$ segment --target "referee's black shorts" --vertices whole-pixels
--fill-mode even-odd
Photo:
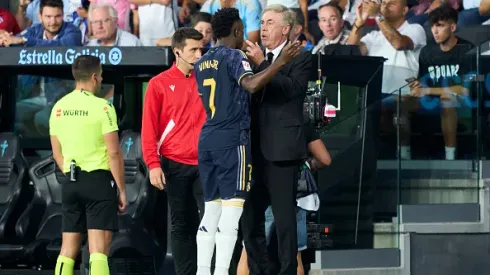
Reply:
[[[110,171],[104,170],[99,170],[88,172],[77,170],[77,182],[71,182],[68,177],[63,177],[63,179],[59,179],[62,184],[62,222],[63,232],[84,233],[89,229],[94,229],[110,231],[117,231],[118,208],[117,187]]]

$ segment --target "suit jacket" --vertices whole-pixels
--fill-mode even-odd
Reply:
[[[252,146],[252,150],[256,151],[260,149],[263,156],[270,161],[286,161],[302,159],[307,157],[307,150],[305,137],[303,131],[303,105],[306,94],[309,77],[312,69],[312,58],[310,53],[303,48],[300,54],[289,63],[283,67],[280,71],[264,89],[264,90],[253,95],[251,106],[252,126],[251,124]],[[271,63],[265,60],[255,69],[258,72],[265,70]]]

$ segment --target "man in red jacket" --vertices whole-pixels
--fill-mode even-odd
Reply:
[[[144,102],[142,128],[142,147],[144,160],[149,168],[151,184],[160,190],[165,189],[170,209],[171,221],[171,244],[177,275],[197,274],[197,257],[196,234],[200,221],[200,217],[204,212],[204,203],[202,191],[199,179],[197,146],[200,132],[206,118],[206,114],[197,91],[197,86],[193,71],[194,64],[201,56],[202,41],[203,35],[192,28],[181,28],[175,32],[172,38],[172,48],[176,57],[176,61],[171,68],[152,78],[148,85]],[[155,214],[155,219],[165,221],[165,197],[163,192],[159,192]],[[159,232],[162,238],[166,238],[164,232]]]

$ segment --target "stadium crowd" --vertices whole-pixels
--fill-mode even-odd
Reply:
[[[266,0],[205,1],[201,0],[181,0],[177,1],[163,0],[65,0],[59,1],[19,0],[18,7],[12,10],[0,9],[0,29],[15,36],[25,30],[33,31],[42,28],[61,36],[57,40],[67,36],[71,37],[71,27],[66,27],[61,22],[70,22],[80,30],[81,41],[63,41],[69,45],[85,45],[94,46],[96,42],[89,43],[90,40],[104,41],[108,37],[112,37],[112,43],[119,46],[131,46],[138,45],[151,46],[166,44],[164,40],[159,39],[171,37],[175,30],[183,26],[192,26],[204,34],[207,42],[213,42],[210,27],[210,16],[222,7],[234,7],[238,9],[245,26],[244,38],[254,42],[260,42],[261,11],[268,5],[281,4],[295,11],[298,16],[298,22],[302,27],[302,40],[310,42],[309,46],[319,45],[318,41],[322,39],[323,43],[337,37],[340,29],[351,29],[355,23],[357,7],[365,1],[359,0],[352,1],[346,0],[335,1],[323,0],[290,0],[286,1]],[[465,27],[482,24],[490,24],[490,3],[485,0],[411,0],[402,2],[403,9],[408,6],[408,10],[403,10],[403,18],[410,24],[417,24],[428,26],[429,13],[445,3],[458,11],[458,27]],[[42,2],[52,6],[62,7],[62,13],[55,16],[48,14],[43,16],[40,9]],[[366,22],[366,26],[376,26],[375,18],[371,15]],[[12,44],[4,36],[1,43],[5,46]],[[28,46],[39,46],[38,42],[34,45],[32,41]],[[48,18],[54,20],[50,24]],[[133,34],[137,39],[127,34]],[[100,8],[107,11],[100,12]],[[53,40],[48,36],[46,40]],[[105,4],[111,7],[104,8]]]
[[[282,4],[296,14],[296,22],[289,39],[300,41],[302,45],[313,53],[332,54],[331,50],[325,53],[326,46],[333,44],[359,45],[363,55],[381,56],[387,59],[384,65],[383,94],[388,94],[405,84],[405,80],[422,75],[420,68],[425,68],[426,72],[433,81],[450,71],[462,76],[471,70],[472,64],[459,64],[465,51],[458,51],[460,57],[448,51],[455,45],[471,43],[453,38],[445,50],[439,50],[431,44],[448,44],[447,39],[459,29],[471,26],[490,23],[490,0],[449,0],[420,0],[416,3],[404,0],[393,0],[380,2],[355,0],[356,1],[300,0],[277,1],[240,0],[228,1],[206,0],[186,0],[180,1],[155,0],[20,0],[17,9],[11,12],[0,8],[0,47],[15,46],[35,47],[48,46],[170,46],[172,34],[181,26],[191,26],[203,34],[204,47],[212,47],[214,42],[211,26],[211,17],[219,8],[234,7],[238,9],[245,28],[244,39],[260,43],[260,28],[268,23],[261,21],[261,12],[267,5]],[[457,120],[454,108],[443,108],[441,121],[446,147],[446,159],[455,159],[455,131]],[[402,140],[402,158],[411,158],[408,138]],[[55,94],[42,99],[48,103],[57,97],[58,92],[49,92]],[[444,20],[455,23],[439,25],[438,21]],[[414,108],[413,104],[406,103],[406,111]],[[387,113],[385,119],[391,121],[391,115]],[[48,79],[42,83],[57,83]],[[401,93],[411,93],[409,87]],[[408,125],[403,132],[410,132]],[[43,119],[47,124],[47,113]],[[30,78],[26,83],[35,81]]]
[[[281,26],[290,31],[289,40],[298,42],[306,49],[314,54],[332,54],[330,45],[357,45],[361,55],[383,57],[387,59],[384,65],[382,92],[387,99],[400,87],[406,84],[397,100],[401,102],[403,119],[408,122],[414,112],[421,108],[423,97],[438,98],[440,104],[441,126],[445,147],[445,159],[452,160],[456,158],[458,115],[456,98],[470,94],[463,84],[463,78],[474,69],[472,62],[466,54],[473,46],[471,42],[457,37],[455,32],[466,27],[490,23],[490,0],[422,0],[412,3],[405,0],[386,0],[381,2],[362,0],[351,1],[265,0],[100,0],[20,0],[16,11],[0,10],[0,47],[83,46],[115,46],[120,47],[171,46],[174,33],[181,27],[191,27],[202,34],[202,44],[210,49],[216,42],[211,23],[213,15],[223,8],[236,7],[243,23],[244,51],[250,52],[254,45],[270,43],[274,38],[263,33],[274,23],[263,16],[262,11],[269,7],[274,12],[284,8],[287,12],[281,12]],[[27,98],[16,108],[19,114],[36,108],[36,119],[44,120],[45,129],[53,105],[66,88],[46,76],[25,82],[37,82],[43,91],[36,93],[36,98]],[[400,156],[405,159],[411,159],[410,136],[410,123],[402,123]],[[387,129],[393,126],[393,111],[383,110],[383,121]],[[54,89],[48,88],[49,83],[54,83]],[[253,56],[248,57],[257,66]],[[272,52],[276,58],[281,54]]]
[[[444,50],[439,51],[430,44],[446,44],[448,36],[443,26],[435,21],[440,19],[456,21],[452,33],[462,28],[490,23],[490,0],[421,0],[417,2],[402,0],[380,1],[366,1],[290,0],[286,1],[264,0],[236,0],[232,1],[202,0],[49,0],[20,0],[17,9],[12,11],[0,9],[0,47],[23,46],[27,47],[54,46],[170,46],[172,34],[181,26],[191,26],[203,34],[204,47],[213,47],[213,36],[211,26],[211,17],[219,8],[234,7],[238,9],[245,28],[244,38],[254,43],[260,41],[260,28],[267,22],[261,22],[261,12],[267,5],[282,4],[296,13],[296,24],[292,30],[290,39],[300,41],[302,45],[313,53],[332,54],[324,51],[327,45],[336,44],[359,45],[363,55],[386,57],[383,81],[383,94],[390,94],[407,80],[420,75],[419,68],[427,66],[429,76],[444,75],[446,71],[443,65],[457,65],[459,57],[449,54],[443,57]],[[456,116],[454,110],[447,113],[447,109],[440,114],[449,120],[441,123],[445,133],[446,159],[454,159]],[[407,139],[402,142],[402,158],[411,158]],[[462,65],[458,75],[469,73],[471,65]],[[445,62],[440,60],[432,60],[435,55],[444,59],[453,59],[447,64],[426,64]],[[47,95],[42,100],[48,103],[57,97],[58,91],[52,96]],[[435,13],[431,22],[430,13],[443,5],[448,7]],[[454,40],[450,44],[471,44],[466,41]],[[23,83],[33,83],[32,79],[25,77]],[[430,53],[421,56],[422,47]],[[46,125],[48,119],[45,113],[44,120]],[[48,80],[42,84],[57,82]],[[392,121],[388,113],[386,119]],[[408,104],[407,110],[414,107]],[[408,88],[403,93],[410,93]]]

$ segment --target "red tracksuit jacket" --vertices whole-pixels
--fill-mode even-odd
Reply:
[[[192,72],[188,78],[175,66],[175,62],[172,67],[156,76],[151,79],[148,85],[144,101],[142,128],[142,148],[144,160],[150,170],[160,166],[160,160],[159,156],[163,156],[174,161],[184,164],[193,165],[197,165],[198,161],[198,152],[197,147],[201,129],[206,119],[206,114],[204,109],[198,92],[196,80]]]

